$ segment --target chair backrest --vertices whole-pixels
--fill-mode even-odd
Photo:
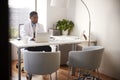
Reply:
[[[60,51],[56,52],[47,52],[33,51],[26,51],[28,50],[24,51],[23,57],[24,65],[25,70],[29,73],[34,74],[43,75],[50,74],[58,70],[60,65]]]
[[[24,24],[19,24],[18,29],[18,38],[21,39],[23,30]]]
[[[82,51],[70,51],[69,54],[69,65],[75,67],[84,68],[92,70],[94,70],[98,68],[99,68],[101,61],[102,56],[104,49],[102,46],[89,46],[85,48],[84,47]]]

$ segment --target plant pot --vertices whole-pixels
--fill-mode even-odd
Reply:
[[[68,35],[68,30],[64,31],[63,29],[62,34],[63,35]]]

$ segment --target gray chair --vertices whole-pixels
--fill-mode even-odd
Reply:
[[[72,67],[82,69],[87,70],[91,72],[91,71],[95,71],[96,70],[98,74],[98,69],[100,66],[101,61],[102,57],[102,56],[104,49],[102,46],[89,46],[87,47],[83,47],[82,51],[70,51],[69,54],[68,62],[69,60],[68,66],[69,64],[69,69],[68,80],[69,80],[70,70]],[[99,73],[98,75],[99,80],[100,78]],[[80,74],[79,77],[80,79]]]
[[[45,75],[50,74],[50,80],[52,80],[51,74],[54,72],[56,72],[56,80],[57,80],[57,70],[59,69],[60,65],[60,51],[54,52],[47,52],[33,51],[26,51],[28,50],[24,51],[23,60],[24,64],[24,68],[27,73],[26,78],[28,79],[26,80],[31,80],[32,79],[32,75]]]

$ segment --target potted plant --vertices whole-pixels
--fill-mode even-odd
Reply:
[[[18,36],[18,30],[14,27],[10,27],[9,30],[9,38],[17,38]]]
[[[61,30],[63,35],[66,30],[68,32],[65,34],[69,35],[72,30],[74,26],[74,25],[73,21],[65,19],[61,19],[63,20],[58,20],[56,25],[56,29],[60,30],[60,32]]]

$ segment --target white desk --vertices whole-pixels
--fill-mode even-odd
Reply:
[[[29,42],[25,44],[25,42],[24,44],[22,40],[12,39],[10,39],[10,43],[14,45],[18,48],[18,77],[19,79],[17,80],[21,80],[21,66],[20,61],[21,63],[20,59],[21,61],[21,48],[29,47],[38,46],[50,45],[54,45],[67,44],[73,44],[74,46],[73,47],[74,51],[76,49],[75,44],[84,43],[85,42],[89,42],[85,40],[82,40],[79,38],[75,36],[52,36],[52,37],[49,42],[43,43],[36,43],[33,41],[27,41]]]

